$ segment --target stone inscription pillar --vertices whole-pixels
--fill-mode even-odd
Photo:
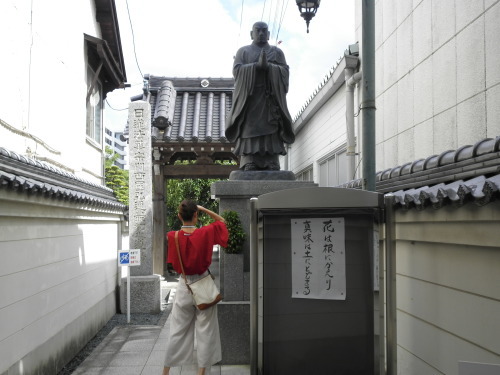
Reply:
[[[130,249],[141,249],[141,266],[131,267],[131,276],[138,276],[151,275],[153,271],[152,246],[153,213],[152,200],[152,162],[151,139],[151,124],[150,107],[149,103],[141,101],[131,103],[129,107],[129,202]]]
[[[129,215],[130,249],[141,249],[141,265],[129,267],[131,276],[131,313],[159,313],[161,309],[161,290],[160,275],[153,274],[153,213],[152,190],[152,163],[151,140],[151,110],[149,102],[139,101],[129,104]],[[123,314],[126,310],[126,279],[122,279],[120,306]]]

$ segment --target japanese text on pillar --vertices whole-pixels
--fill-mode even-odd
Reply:
[[[130,181],[134,189],[134,194],[132,202],[133,210],[133,215],[131,218],[131,224],[133,228],[144,227],[146,215],[146,207],[145,202],[146,198],[145,189],[145,179],[146,175],[145,168],[145,159],[147,156],[144,151],[145,147],[145,139],[146,135],[145,126],[145,122],[143,116],[143,109],[135,109],[132,122],[133,132],[132,130],[133,138],[131,141],[131,161],[133,172],[130,177]],[[142,243],[142,238],[138,240]]]
[[[300,218],[302,219],[291,219],[292,249],[292,298],[332,299],[337,300],[346,300],[345,251],[345,229],[344,218]]]

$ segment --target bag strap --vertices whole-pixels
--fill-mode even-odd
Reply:
[[[179,231],[176,231],[175,234],[175,241],[178,257],[181,267],[183,278],[184,276],[185,283],[190,292],[192,293],[191,289],[188,284],[184,269],[182,259],[180,252],[179,245],[178,237]]]

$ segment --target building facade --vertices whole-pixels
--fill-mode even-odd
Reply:
[[[500,99],[500,71],[496,62],[500,55],[499,39],[500,29],[497,20],[500,14],[500,7],[497,1],[438,1],[432,0],[410,1],[380,0],[376,2],[376,20],[375,24],[377,129],[376,136],[377,170],[382,170],[474,143],[486,138],[494,138],[500,134],[500,112],[496,104]],[[361,40],[361,18],[360,3],[357,7],[357,38]]]
[[[105,147],[109,147],[115,154],[119,154],[117,160],[113,163],[121,169],[128,169],[128,162],[127,143],[124,137],[124,132],[118,132],[105,128],[104,139],[105,137]]]
[[[125,225],[124,207],[104,184],[103,100],[108,92],[121,86],[126,80],[114,0],[99,0],[71,2],[57,0],[50,3],[8,1],[0,5],[1,50],[0,91],[0,250],[2,257],[0,277],[0,374],[56,374],[84,346],[117,311],[117,287],[119,280],[117,250],[121,248],[122,229]]]
[[[498,224],[500,209],[498,202],[500,159],[500,71],[496,62],[500,57],[499,1],[377,0],[375,4],[376,112],[376,191],[395,195],[396,300],[397,374],[462,374],[466,367],[479,374],[481,369],[500,367],[500,350],[497,339],[500,329],[495,318],[500,310],[500,296],[493,286],[500,283],[497,270],[500,265],[499,239],[495,228]],[[361,187],[359,165],[362,160],[361,116],[357,116],[361,102],[359,84],[354,91],[354,113],[350,113],[346,84],[351,73],[349,69],[350,49],[329,74],[328,78],[306,104],[295,120],[296,141],[290,148],[286,161],[298,179],[311,179],[323,186]],[[350,143],[346,117],[354,115],[355,153],[347,152]],[[361,44],[361,1],[356,1],[356,35]]]
[[[380,171],[477,142],[486,138],[493,138],[500,134],[500,111],[495,104],[500,100],[500,74],[495,63],[500,54],[498,43],[499,27],[495,21],[500,11],[497,1],[475,2],[461,1],[451,2],[378,0],[375,6],[376,108],[376,170]],[[327,76],[327,81],[320,86],[295,119],[295,130],[299,139],[291,147],[287,166],[301,178],[302,174],[313,175],[316,182],[329,181],[333,184],[341,184],[359,177],[359,167],[354,176],[343,175],[339,169],[335,172],[341,177],[333,178],[319,171],[330,169],[322,166],[335,155],[339,161],[347,148],[345,84],[345,71],[348,61],[343,57]],[[359,116],[359,84],[354,91],[355,139],[355,166],[360,162],[362,143]],[[361,1],[356,4],[356,37],[361,44]],[[303,140],[307,139],[307,147]]]

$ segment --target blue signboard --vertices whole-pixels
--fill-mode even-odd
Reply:
[[[119,266],[136,266],[140,265],[140,249],[133,249],[129,250],[119,250],[118,258],[118,262]]]
[[[130,255],[128,251],[120,251],[119,254],[119,265],[129,265],[130,261]]]

